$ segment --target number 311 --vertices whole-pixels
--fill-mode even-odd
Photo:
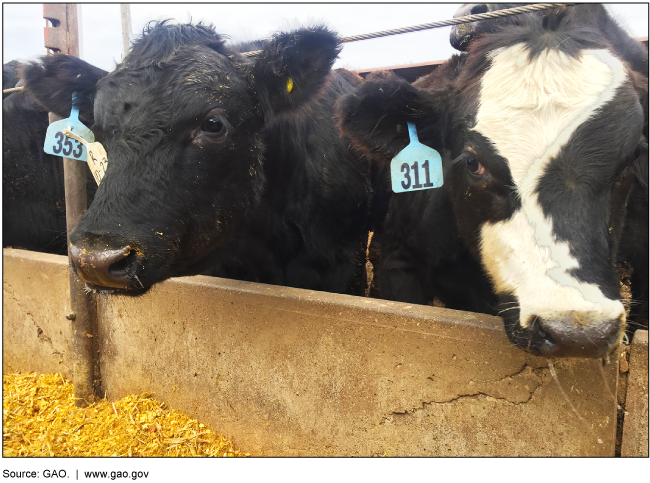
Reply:
[[[405,190],[410,188],[415,189],[433,187],[433,183],[430,181],[429,160],[425,160],[422,166],[425,174],[425,183],[421,184],[419,181],[419,169],[418,162],[414,162],[410,167],[406,162],[401,165],[401,171],[404,175],[405,180],[400,182],[402,187]],[[413,170],[413,176],[415,181],[411,187],[411,170]]]

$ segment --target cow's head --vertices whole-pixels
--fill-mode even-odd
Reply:
[[[500,312],[510,339],[525,350],[548,356],[602,356],[620,341],[626,313],[619,299],[619,279],[614,268],[617,246],[625,216],[625,205],[630,188],[631,164],[642,162],[644,108],[647,117],[647,79],[631,71],[615,52],[590,28],[574,30],[576,18],[543,17],[514,35],[507,31],[477,39],[470,52],[453,59],[457,74],[451,86],[443,75],[440,84],[423,91],[393,78],[367,81],[357,92],[339,101],[339,126],[367,156],[386,161],[406,145],[406,121],[415,122],[422,142],[442,151],[445,185],[463,241],[484,266],[502,303]]]
[[[67,117],[74,89],[81,99],[80,118],[89,124],[108,154],[108,169],[92,204],[70,236],[70,248],[78,273],[92,286],[113,288],[135,294],[166,278],[205,271],[206,255],[225,244],[234,227],[258,204],[266,183],[263,170],[266,128],[287,115],[301,115],[321,91],[340,48],[336,35],[321,27],[276,35],[252,62],[229,49],[211,27],[200,25],[173,25],[162,22],[147,29],[121,65],[108,75],[75,58],[64,56],[47,57],[25,69],[26,88],[49,109]]]

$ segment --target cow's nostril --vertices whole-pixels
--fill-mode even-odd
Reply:
[[[474,6],[471,8],[470,13],[472,15],[480,14],[488,12],[488,8],[486,4],[478,4]]]
[[[543,353],[547,354],[549,355],[553,353],[557,350],[558,344],[554,341],[552,337],[542,331],[543,336],[542,337],[542,341],[544,349],[541,349]]]
[[[130,248],[128,255],[127,255],[109,266],[108,269],[108,273],[112,276],[120,276],[131,273],[132,274],[136,271],[134,270],[139,263],[138,256],[136,251]]]
[[[619,343],[619,339],[621,335],[621,331],[620,330],[612,334],[606,342],[609,347],[613,347]]]
[[[128,246],[117,249],[102,249],[80,248],[71,244],[70,253],[78,273],[87,283],[100,286],[126,289],[143,287],[138,278],[137,273],[142,266],[142,258],[137,251]]]
[[[540,350],[541,351],[546,354],[554,352],[557,348],[557,344],[555,340],[544,330],[543,330],[539,324],[539,318],[535,318],[536,334],[536,338],[538,338],[541,343]]]

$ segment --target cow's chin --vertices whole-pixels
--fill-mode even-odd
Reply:
[[[500,295],[499,302],[498,313],[503,320],[506,333],[511,342],[518,347],[534,355],[543,355],[542,345],[547,344],[543,331],[536,320],[525,328],[520,325],[520,312],[518,299],[512,295]]]
[[[138,297],[143,295],[149,291],[152,286],[148,286],[148,287],[128,289],[124,288],[107,287],[93,284],[85,282],[85,286],[90,292],[95,293],[102,294],[119,295],[123,295],[131,297]]]

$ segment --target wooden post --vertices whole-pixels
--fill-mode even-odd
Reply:
[[[73,324],[73,346],[74,354],[73,377],[76,402],[78,406],[84,406],[93,402],[100,386],[98,358],[94,357],[97,353],[96,342],[97,337],[96,316],[96,306],[90,294],[86,292],[84,282],[78,277],[73,268],[73,264],[68,248],[69,264],[69,276],[71,312],[65,316]],[[43,4],[43,16],[51,22],[52,26],[45,26],[45,47],[55,54],[79,55],[78,17],[76,4]],[[86,183],[86,164],[73,159],[63,158],[66,208],[66,224],[68,240],[70,233],[78,223],[87,208]],[[62,119],[50,112],[50,123]]]
[[[124,51],[123,55],[123,59],[127,56],[129,51],[130,47],[129,37],[132,31],[130,9],[130,4],[120,4],[121,16],[123,47]]]
[[[53,25],[44,27],[45,48],[55,53],[62,53],[79,57],[78,15],[76,4],[43,4],[43,17],[48,20]]]

